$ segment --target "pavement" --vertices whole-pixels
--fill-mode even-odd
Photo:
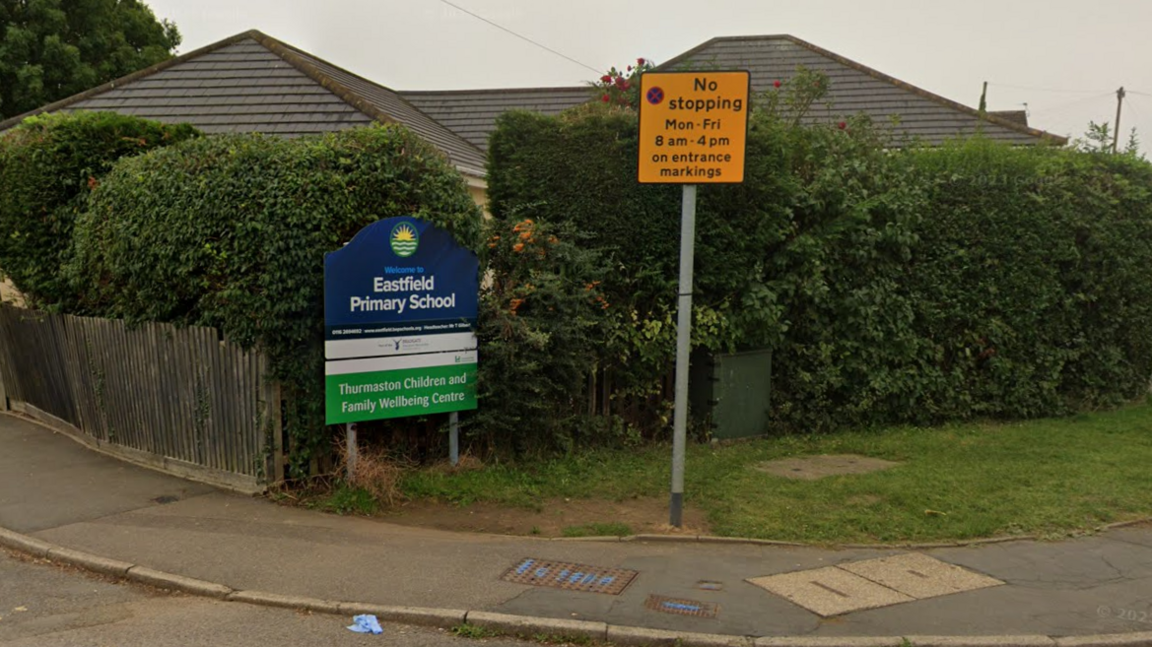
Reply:
[[[917,646],[1016,645],[1124,645],[1152,647],[1152,524],[1135,525],[1059,542],[1017,541],[963,546],[829,549],[702,538],[641,536],[627,541],[562,540],[455,533],[415,528],[288,507],[164,475],[93,452],[65,436],[16,416],[0,414],[0,545],[133,580],[222,599],[345,614],[374,611],[384,619],[450,627],[465,622],[515,633],[592,636],[620,644],[867,646],[898,645],[905,639]]]

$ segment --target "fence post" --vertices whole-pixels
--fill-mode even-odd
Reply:
[[[269,453],[269,464],[266,474],[270,485],[283,483],[285,479],[285,455],[284,450],[281,393],[280,384],[276,381],[269,380],[266,373],[262,373],[258,378],[264,380],[264,401],[265,411],[263,417],[270,429],[270,438],[271,446],[264,449]]]
[[[8,353],[10,341],[6,337],[4,333],[6,329],[3,319],[7,313],[6,307],[0,301],[0,411],[9,411],[9,406],[8,393],[5,387],[5,382],[4,377],[9,368],[9,364]]]
[[[9,409],[7,393],[5,389],[4,380],[4,367],[0,365],[0,411],[6,411]],[[0,352],[0,364],[5,360],[2,352]],[[0,340],[0,344],[5,343]]]

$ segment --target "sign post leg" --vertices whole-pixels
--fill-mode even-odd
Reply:
[[[450,413],[450,439],[450,462],[453,467],[457,466],[459,461],[459,416],[458,412],[454,411]]]
[[[695,221],[697,185],[683,185],[677,330],[672,477],[671,481],[670,525],[678,528],[682,526],[686,435],[690,337],[691,327]]]
[[[357,443],[357,432],[355,423],[345,423],[346,433],[346,454],[347,476],[348,481],[352,481],[354,477],[358,454]]]

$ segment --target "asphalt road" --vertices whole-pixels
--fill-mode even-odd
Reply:
[[[0,645],[7,647],[187,647],[197,645],[216,645],[233,647],[302,646],[327,646],[354,647],[365,645],[412,647],[522,647],[528,643],[507,639],[466,640],[443,630],[384,623],[382,635],[360,635],[347,630],[351,618],[207,600],[130,585],[0,550]]]

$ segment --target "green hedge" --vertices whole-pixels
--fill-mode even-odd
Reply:
[[[975,138],[936,149],[895,150],[866,119],[800,129],[784,108],[795,103],[769,96],[751,119],[746,180],[743,184],[700,186],[693,344],[719,349],[774,348],[773,412],[777,430],[817,431],[852,425],[934,422],[978,416],[1033,417],[1117,403],[1146,391],[1152,374],[1152,227],[1152,165],[1131,156],[1108,156],[1047,147],[1015,148]],[[601,341],[585,351],[626,376],[629,393],[652,393],[672,365],[671,313],[674,309],[679,225],[679,188],[635,183],[636,116],[624,110],[588,107],[557,117],[505,114],[491,140],[489,184],[496,220],[511,221],[527,210],[544,222],[576,226],[606,258],[603,290],[615,307],[598,321]]]
[[[197,136],[197,131],[188,125],[172,126],[114,113],[83,113],[34,116],[0,136],[0,231],[0,272],[7,274],[33,305],[46,306],[64,302],[72,296],[60,272],[70,253],[73,223],[89,192],[118,159]]]
[[[1132,156],[1085,153],[1047,148],[1015,149],[979,139],[906,155],[906,162],[929,189],[931,197],[920,232],[921,242],[908,272],[907,289],[918,305],[916,326],[921,335],[935,342],[931,379],[943,381],[943,387],[924,405],[938,417],[986,415],[1019,417],[1058,414],[1090,407],[1113,405],[1147,391],[1152,368],[1152,242],[1152,166]]]
[[[323,420],[323,256],[351,239],[365,225],[391,216],[414,215],[452,232],[463,245],[476,249],[480,233],[480,217],[461,177],[437,151],[399,126],[378,126],[314,138],[290,140],[254,135],[216,136],[187,142],[121,161],[92,194],[76,228],[74,259],[68,270],[83,312],[136,321],[159,321],[214,326],[236,342],[265,349],[290,405],[285,422],[301,446],[292,456],[295,466],[306,465],[315,450],[327,451]]]

